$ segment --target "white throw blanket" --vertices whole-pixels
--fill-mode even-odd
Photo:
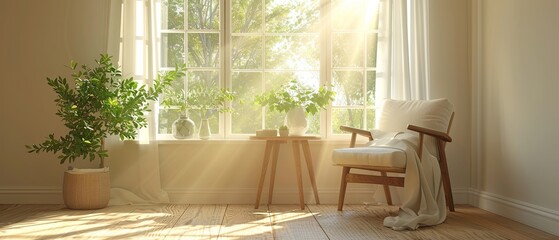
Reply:
[[[403,195],[401,196],[402,202],[398,215],[393,217],[386,217],[384,220],[384,225],[395,230],[403,230],[410,229],[414,230],[421,226],[428,226],[440,224],[446,219],[447,212],[439,165],[437,158],[427,151],[427,148],[423,147],[423,158],[421,161],[416,152],[418,140],[417,134],[407,133],[385,133],[373,131],[373,136],[380,137],[368,143],[370,146],[381,147],[387,147],[399,149],[406,153],[406,172]]]

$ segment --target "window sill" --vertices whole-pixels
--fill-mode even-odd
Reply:
[[[203,140],[195,138],[191,139],[160,139],[156,140],[158,145],[204,145],[208,144],[212,145],[231,144],[241,144],[265,142],[264,140],[239,139],[213,139]],[[313,140],[309,141],[309,145],[323,145],[325,144],[330,145],[330,144],[334,145],[341,144],[349,144],[350,139],[342,140],[344,139],[322,139],[318,140]]]

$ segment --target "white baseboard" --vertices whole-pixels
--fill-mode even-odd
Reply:
[[[0,191],[0,204],[63,204],[62,189],[58,188],[27,188],[23,189],[7,188],[2,188]]]
[[[525,202],[491,193],[489,192],[479,191],[475,189],[470,189],[470,195],[469,203],[474,206],[505,217],[552,234],[559,236],[559,211],[549,209]]]
[[[455,204],[469,204],[469,200],[470,190],[469,188],[453,188],[452,190],[453,199]]]

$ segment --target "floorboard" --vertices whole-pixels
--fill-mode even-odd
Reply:
[[[269,207],[271,223],[272,221],[274,239],[295,239],[318,240],[329,239],[315,218],[314,214],[309,211],[308,207],[303,210],[301,210],[299,205],[270,205]]]
[[[272,228],[268,212],[265,208],[255,209],[253,205],[228,205],[221,226],[219,233],[219,239],[273,239]]]
[[[398,208],[393,206],[365,205],[345,205],[343,211],[337,211],[336,205],[307,205],[303,211],[297,205],[262,205],[259,210],[250,205],[196,205],[176,204],[111,206],[98,210],[70,210],[61,205],[25,205],[9,204],[0,206],[0,239],[135,239],[270,239],[330,239],[364,239],[371,240],[380,239],[415,240],[419,239],[440,240],[454,239],[459,240],[487,239],[491,240],[510,239],[532,239],[559,240],[558,237],[483,210],[470,206],[458,205],[455,212],[450,212],[444,223],[430,227],[422,227],[414,231],[394,231],[383,226],[383,219],[388,216],[397,214]]]
[[[217,239],[227,205],[189,205],[170,231],[165,239],[213,239]]]

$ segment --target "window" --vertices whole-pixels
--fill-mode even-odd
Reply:
[[[188,69],[185,79],[173,86],[177,90],[189,88],[198,84],[212,87],[232,89],[241,97],[232,104],[233,112],[222,115],[213,110],[210,120],[211,132],[222,137],[233,138],[254,133],[257,129],[276,128],[283,123],[284,115],[252,104],[254,96],[294,79],[310,86],[331,85],[337,93],[335,101],[326,113],[309,116],[309,133],[325,135],[329,137],[341,134],[338,129],[341,124],[364,128],[372,127],[374,120],[374,97],[378,2],[369,0],[163,0],[160,5],[159,24],[160,70],[172,69],[177,63],[185,63]],[[160,109],[158,115],[159,122],[158,134],[170,134],[172,122],[178,117],[178,109]],[[190,109],[189,116],[199,125],[201,112]]]
[[[341,133],[337,126],[346,125],[364,129],[373,128],[375,119],[374,98],[376,75],[376,52],[378,29],[378,1],[351,1],[337,0],[332,5],[332,21],[330,33],[331,53],[330,78],[337,94],[331,110],[331,124],[333,133],[337,134]]]

